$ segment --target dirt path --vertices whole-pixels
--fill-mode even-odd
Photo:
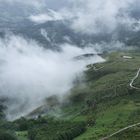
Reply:
[[[96,68],[95,66],[93,67],[94,71],[98,71],[104,68],[106,66],[103,66],[99,68]]]
[[[101,139],[99,140],[107,140],[112,137],[128,129],[132,128],[136,126],[139,126],[140,124],[140,123],[138,123],[136,124],[130,125],[124,128],[119,130],[108,136]]]
[[[131,88],[140,90],[140,88],[134,86],[133,84],[138,77],[140,73],[140,68],[139,68],[136,74],[133,78],[130,83],[130,86]]]

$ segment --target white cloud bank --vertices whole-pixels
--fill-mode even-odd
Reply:
[[[132,29],[134,25],[139,23],[139,19],[135,19],[134,17],[130,16],[132,11],[135,10],[136,5],[140,5],[140,4],[139,0],[85,0],[66,0],[66,7],[61,7],[59,10],[55,11],[50,11],[51,14],[45,13],[37,15],[30,16],[31,20],[37,23],[42,23],[50,21],[63,20],[70,20],[71,22],[71,28],[77,32],[88,34],[106,33],[110,33],[114,31],[119,25],[123,25],[127,27]],[[57,3],[53,3],[56,4],[57,6]]]
[[[54,94],[61,95],[65,93],[71,88],[73,84],[73,80],[75,79],[76,75],[80,74],[85,68],[85,64],[99,62],[104,61],[100,56],[96,56],[86,61],[76,61],[71,58],[82,54],[95,52],[94,48],[88,48],[82,49],[75,46],[67,45],[69,44],[64,44],[61,46],[62,50],[61,52],[53,51],[44,49],[35,42],[30,40],[26,40],[20,36],[12,36],[4,39],[0,39],[0,97],[7,97],[12,100],[5,104],[9,106],[6,112],[8,119],[14,119],[17,117],[24,115],[28,113],[37,107],[42,104],[43,100],[47,97]]]
[[[139,19],[136,19],[132,17],[130,13],[135,10],[138,10],[140,7],[140,1],[138,0],[85,0],[63,0],[60,2],[56,0],[23,0],[25,1],[17,0],[0,0],[0,2],[4,2],[3,1],[14,4],[15,3],[19,3],[37,7],[38,13],[36,16],[34,13],[31,13],[31,16],[28,18],[32,21],[36,23],[44,23],[49,21],[66,20],[70,20],[71,25],[71,28],[77,32],[88,34],[104,33],[110,33],[114,31],[119,25],[123,25],[127,27],[128,28],[132,29],[134,28],[135,31],[139,30]],[[54,6],[55,11],[51,10],[46,10],[46,6],[48,8],[52,8],[53,10],[53,4]],[[134,27],[134,25],[138,25],[135,28]]]
[[[34,22],[39,24],[44,23],[50,21],[52,21],[63,20],[63,16],[61,14],[50,9],[48,9],[48,12],[43,14],[33,15],[30,16],[29,19]]]
[[[138,5],[139,4],[140,4],[138,0],[85,0],[69,0],[73,5],[72,10],[65,9],[65,14],[73,15],[75,17],[73,21],[71,26],[75,31],[85,33],[91,34],[96,33],[105,33],[103,32],[109,33],[115,30],[119,24],[123,24],[126,26],[130,27],[138,20],[135,20],[129,15],[131,11],[134,7],[134,4]]]
[[[39,8],[43,7],[44,4],[45,6],[46,1],[44,0],[0,0],[0,3],[3,2],[10,4],[11,4],[15,5],[13,4],[18,3],[26,5],[33,6],[37,8],[41,7]]]
[[[77,47],[66,44],[61,45],[62,52],[58,52],[44,49],[35,42],[31,40],[27,40],[21,37],[13,35],[4,39],[0,39],[0,96],[5,96],[14,100],[7,103],[8,107],[7,111],[6,111],[8,119],[13,119],[19,116],[24,115],[28,113],[41,104],[44,98],[54,94],[61,95],[65,93],[72,87],[73,81],[77,74],[82,73],[85,67],[85,65],[92,62],[93,63],[103,61],[102,57],[96,56],[88,61],[75,61],[71,58],[82,54],[95,52],[94,47],[90,48],[81,49]],[[138,2],[138,0],[73,0],[69,0],[72,6],[71,8],[67,7],[56,12],[51,10],[47,13],[41,13],[37,15],[31,15],[29,18],[36,23],[42,23],[46,22],[66,19],[71,21],[71,28],[77,32],[89,34],[102,33],[107,32],[109,33],[115,30],[119,24],[125,25],[129,28],[134,27],[133,30],[139,30],[138,26],[133,26],[137,21],[139,26],[139,19],[135,19],[129,15],[130,11],[134,8],[130,5]],[[40,2],[39,0],[34,1],[32,0],[26,1],[21,2],[20,0],[5,0],[11,3],[17,2],[29,5],[33,5],[42,8],[42,4],[44,0]],[[41,34],[49,41],[48,35],[45,30],[41,30]],[[114,44],[109,46],[107,43],[107,47],[114,46]],[[122,47],[123,44],[116,45]]]

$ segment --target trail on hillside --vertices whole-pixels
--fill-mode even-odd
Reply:
[[[132,79],[130,83],[130,87],[134,89],[140,90],[140,88],[134,86],[133,84],[138,77],[140,73],[140,68],[139,68],[136,74]]]
[[[94,71],[98,71],[104,68],[106,66],[99,67],[101,68],[98,68],[95,66],[93,67]]]
[[[136,126],[139,126],[140,124],[140,123],[135,123],[137,124],[130,125],[124,128],[119,130],[108,136],[100,139],[101,140],[107,140],[112,137],[128,129],[132,128]]]

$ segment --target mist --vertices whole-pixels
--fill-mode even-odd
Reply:
[[[65,94],[72,88],[75,77],[82,73],[85,69],[87,64],[105,61],[101,57],[97,55],[87,60],[79,60],[77,61],[72,58],[87,53],[92,53],[97,54],[96,50],[93,48],[86,48],[82,49],[68,44],[63,44],[57,47],[59,47],[61,51],[54,51],[45,49],[39,44],[35,41],[26,39],[20,36],[11,35],[4,38],[4,39],[0,38],[0,82],[1,80],[0,87],[0,97],[6,97],[10,100],[6,104],[7,108],[6,112],[7,119],[12,120],[19,117],[24,116],[37,107],[43,104],[44,99],[52,95],[57,95],[61,96]]]
[[[139,6],[140,2],[137,0],[108,0],[99,0],[101,1],[95,0],[87,0],[86,2],[83,0],[66,0],[65,2],[65,6],[57,6],[60,7],[56,9],[52,7],[50,8],[54,9],[51,12],[45,11],[39,14],[30,16],[29,19],[37,23],[44,23],[49,21],[64,20],[70,21],[70,28],[79,33],[93,35],[91,34],[110,33],[115,32],[118,28],[118,27],[122,26],[128,29],[129,30],[135,31],[139,31],[140,29],[140,18],[137,13],[139,12]],[[50,1],[45,1],[46,5]],[[55,5],[59,5],[57,1]]]
[[[87,65],[93,63],[102,62],[105,60],[97,55],[88,59],[82,60],[76,60],[72,58],[88,53],[96,54],[105,51],[118,49],[120,50],[126,47],[125,43],[117,39],[117,28],[126,29],[128,31],[139,32],[140,30],[139,2],[138,0],[72,0],[68,0],[60,2],[53,0],[27,0],[23,1],[17,0],[0,0],[0,5],[2,5],[1,20],[3,21],[1,27],[9,31],[10,29],[16,33],[14,34],[8,34],[4,37],[0,39],[0,98],[7,98],[5,105],[7,108],[5,112],[8,120],[13,120],[22,116],[26,115],[44,103],[45,98],[54,95],[62,96],[68,93],[73,86],[73,82],[77,76],[82,75]],[[107,42],[104,41],[97,43],[92,42],[92,35],[98,35],[110,35],[111,41]],[[86,42],[81,48],[74,43],[69,35],[74,35],[68,34],[61,34],[61,30],[65,33],[69,31],[76,33],[75,35],[78,42]],[[62,35],[63,43],[58,44],[49,37],[52,30],[52,34],[59,30],[60,32],[56,38]],[[54,50],[45,48],[51,48],[45,44],[44,46],[37,42],[41,37],[36,35],[40,35],[50,44],[54,44],[57,48]],[[58,28],[62,28],[65,24],[70,30],[58,29],[53,31],[52,27]],[[37,31],[30,30],[32,35],[28,36],[28,29],[33,29]],[[12,28],[7,28],[11,25],[12,18],[14,22]],[[47,21],[51,25],[54,23],[50,28],[47,28]],[[16,34],[19,30],[21,27],[21,36]],[[80,38],[82,34],[86,35],[86,39]],[[62,26],[56,26],[58,21],[63,21],[58,23],[59,25],[63,22]],[[6,7],[9,11],[4,12]],[[21,25],[22,25],[26,24],[23,29]],[[18,14],[18,9],[22,9]],[[36,36],[33,41],[32,36]],[[6,3],[3,7],[2,3]],[[7,4],[11,4],[8,8]],[[22,36],[23,33],[25,37]],[[64,42],[69,42],[69,44]],[[19,6],[17,9],[16,6]]]
[[[95,0],[87,0],[86,2],[83,0],[79,0],[73,1],[75,0],[69,0],[70,3],[71,1],[72,8],[65,8],[63,12],[61,13],[65,13],[65,14],[70,16],[73,17],[71,28],[77,32],[87,34],[92,34],[107,33],[111,33],[115,31],[119,26],[123,26],[130,30],[132,30],[133,25],[137,23],[138,25],[139,23],[139,18],[136,18],[134,14],[132,17],[132,13],[133,13],[138,10],[135,6],[140,4],[140,2],[137,0],[99,0],[101,1]]]
[[[140,22],[139,9],[140,1],[138,0],[99,0],[101,1],[95,0],[87,0],[86,2],[83,0],[61,0],[63,1],[59,2],[56,0],[26,0],[22,1],[18,0],[0,0],[0,4],[4,3],[2,2],[8,3],[4,6],[6,7],[9,3],[16,6],[17,2],[21,8],[23,4],[26,9],[32,9],[33,6],[34,10],[35,11],[25,10],[29,12],[28,14],[24,11],[28,17],[25,17],[28,19],[36,23],[40,24],[51,21],[55,21],[59,20],[64,21],[69,21],[70,24],[68,26],[74,31],[79,33],[92,35],[93,34],[108,33],[117,32],[115,31],[119,28],[117,27],[123,27],[133,31],[139,31],[140,29]]]

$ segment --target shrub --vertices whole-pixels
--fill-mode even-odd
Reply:
[[[17,140],[15,136],[8,132],[6,132],[2,130],[0,130],[0,140]]]

